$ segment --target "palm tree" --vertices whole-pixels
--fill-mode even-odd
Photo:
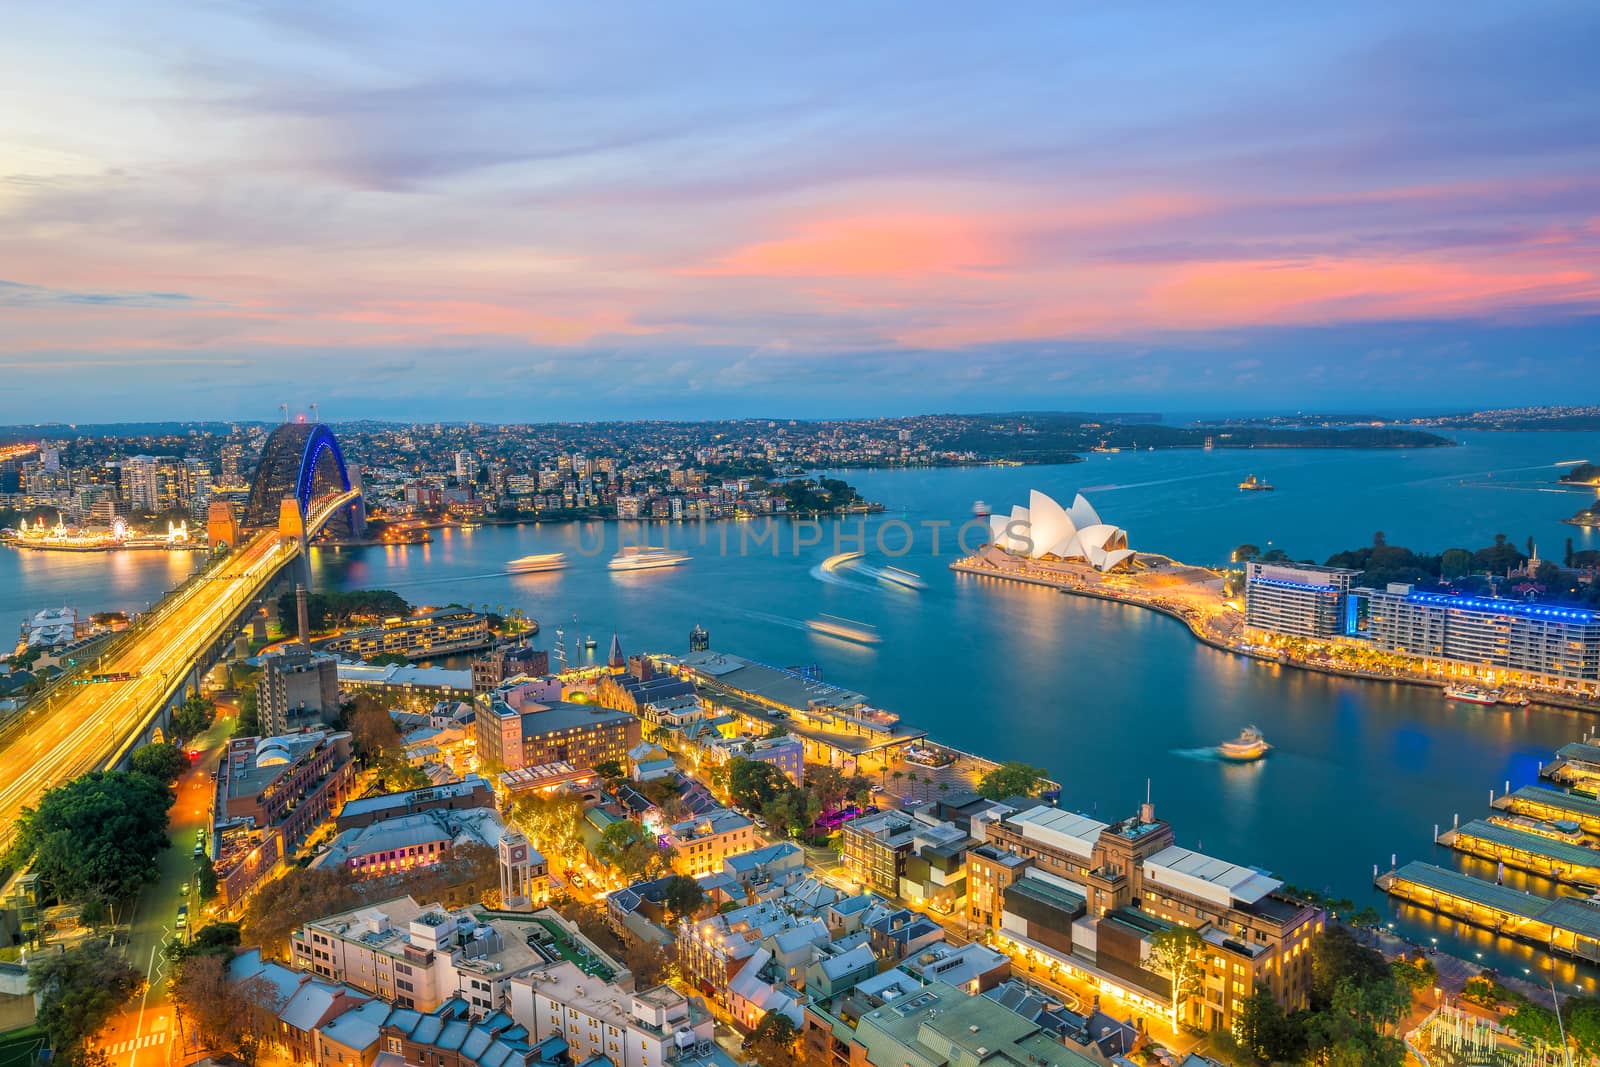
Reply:
[[[946,780],[939,783],[939,789],[942,800],[949,790],[949,784]]]
[[[900,780],[905,777],[904,771],[896,770],[891,774],[895,784],[896,791],[898,792],[899,784]]]
[[[914,796],[915,788],[916,784],[921,781],[921,777],[915,772],[911,772],[907,774],[908,792]]]

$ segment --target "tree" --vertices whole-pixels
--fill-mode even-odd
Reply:
[[[1168,979],[1171,987],[1170,1024],[1175,1031],[1180,1023],[1180,1007],[1199,991],[1201,979],[1200,958],[1203,942],[1191,927],[1175,925],[1151,935],[1149,963],[1152,970]]]
[[[1047,777],[1047,772],[1019,761],[1009,761],[986,773],[980,780],[977,789],[979,795],[992,800],[999,800],[1012,796],[1032,796],[1040,789]]]
[[[582,798],[566,792],[548,795],[529,794],[518,798],[513,805],[512,818],[550,863],[553,870],[574,865],[581,845],[581,827],[584,811]]]
[[[620,760],[610,759],[595,764],[594,769],[597,774],[609,784],[614,786],[621,783],[627,779],[627,770]]]
[[[837,768],[830,765],[812,764],[805,768],[806,787],[817,797],[823,811],[832,811],[839,808],[848,794],[849,784],[843,773]]]
[[[1236,547],[1230,555],[1231,562],[1242,563],[1249,562],[1258,558],[1261,553],[1259,546],[1251,543],[1245,543]]]
[[[403,742],[388,708],[376,698],[368,694],[358,693],[343,706],[344,726],[351,734],[356,755],[372,764],[386,755],[403,757]]]
[[[240,700],[238,718],[235,725],[234,736],[251,737],[261,735],[262,729],[258,707],[258,700],[255,690],[251,688],[244,691]]]
[[[1444,551],[1441,556],[1441,577],[1452,580],[1460,578],[1469,573],[1472,565],[1472,554],[1465,549],[1457,548],[1451,548]]]
[[[751,1061],[761,1067],[792,1067],[796,1060],[795,1047],[798,1031],[790,1019],[779,1011],[773,1010],[767,1012],[745,1042],[745,1051]]]
[[[770,802],[793,787],[783,772],[770,763],[738,757],[729,760],[729,793],[735,805],[750,811],[763,811]]]
[[[30,990],[40,997],[37,1021],[49,1036],[59,1061],[71,1067],[93,1063],[89,1042],[114,1013],[141,989],[144,981],[119,950],[112,949],[106,941],[85,941],[70,949],[33,955],[28,968]]]
[[[275,1033],[276,1013],[282,1008],[283,998],[272,984],[259,975],[241,982],[229,982],[227,966],[231,951],[195,953],[191,950],[178,967],[171,984],[171,994],[183,1019],[199,1033],[202,1043],[213,1048],[234,1050],[248,1062],[254,1062],[256,1048]]]
[[[211,726],[215,718],[215,702],[197,695],[186,699],[181,706],[172,713],[171,726],[174,733],[181,738],[192,738],[203,732]]]
[[[145,774],[163,784],[170,785],[176,781],[188,764],[188,759],[177,745],[164,742],[146,745],[135,750],[130,757],[130,767],[135,772]]]
[[[208,902],[216,897],[218,886],[218,881],[213,861],[210,855],[205,855],[197,865],[197,875],[196,880],[200,902]]]
[[[602,832],[600,841],[596,847],[596,859],[617,870],[627,884],[657,875],[669,866],[671,851],[660,847],[658,840],[637,824],[628,820],[621,820],[607,826]]]
[[[681,920],[694,914],[705,902],[705,894],[694,878],[679,874],[671,877],[667,882],[663,890],[663,902],[675,920]]]
[[[1257,982],[1252,994],[1243,1003],[1232,1033],[1238,1043],[1252,1058],[1269,1062],[1292,1061],[1300,1058],[1304,1042],[1300,1027],[1289,1017],[1264,983]]]
[[[79,903],[95,902],[106,907],[129,897],[143,885],[155,882],[159,875],[157,856],[168,846],[168,809],[174,798],[167,786],[141,773],[96,770],[46,792],[37,810],[23,808],[17,847],[21,855],[34,854],[36,871],[62,898]]]
[[[292,868],[281,877],[264,883],[250,895],[241,923],[244,936],[250,943],[260,945],[266,955],[286,956],[290,934],[311,919],[357,907],[362,902],[363,894],[353,877],[343,868],[329,868]]]

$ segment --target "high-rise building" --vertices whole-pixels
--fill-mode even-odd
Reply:
[[[332,657],[316,654],[302,649],[292,649],[283,653],[265,657],[256,688],[258,712],[263,729],[270,734],[285,734],[325,723],[339,716],[339,696],[336,660]]]
[[[455,453],[454,460],[454,468],[456,477],[460,480],[466,481],[475,477],[478,467],[478,456],[469,450],[463,450]]]
[[[1309,638],[1327,638],[1346,633],[1351,627],[1347,615],[1351,603],[1349,593],[1352,580],[1358,571],[1304,564],[1250,562],[1246,568],[1246,622],[1249,627],[1269,633]]]
[[[1417,592],[1408,584],[1392,583],[1384,590],[1358,589],[1353,592],[1367,607],[1364,636],[1381,650],[1467,666],[1481,672],[1535,681],[1573,683],[1590,692],[1600,691],[1600,612],[1540,603]]]
[[[221,450],[221,482],[230,487],[240,487],[248,484],[250,480],[246,471],[244,458],[245,448],[243,444],[237,443],[224,444]]]
[[[154,512],[162,509],[162,499],[163,495],[161,461],[152,456],[139,455],[126,458],[121,465],[124,497],[135,511]]]

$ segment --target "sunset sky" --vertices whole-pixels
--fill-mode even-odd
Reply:
[[[336,12],[326,3],[145,3],[10,4],[0,38],[0,422],[208,417],[274,419],[278,404],[320,402],[323,417],[482,419],[857,415],[1036,408],[1435,410],[1529,402],[1600,402],[1600,3],[1085,4],[861,3],[383,4]]]

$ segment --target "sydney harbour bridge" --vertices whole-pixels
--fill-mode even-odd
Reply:
[[[198,688],[201,674],[215,662],[293,564],[304,563],[308,542],[325,530],[336,537],[361,537],[366,518],[359,475],[353,478],[331,429],[320,423],[297,421],[277,426],[265,444],[242,515],[229,504],[214,504],[207,524],[213,552],[207,564],[94,654],[29,702],[0,744],[0,851],[9,846],[22,807],[35,805],[47,788],[92,770],[115,767],[164,723],[169,710]]]

